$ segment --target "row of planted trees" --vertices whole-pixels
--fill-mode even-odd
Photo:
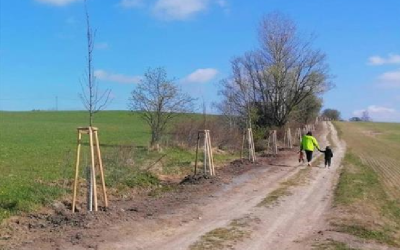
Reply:
[[[259,28],[259,48],[253,50],[233,59],[231,63],[232,69],[231,76],[220,82],[220,94],[222,101],[214,105],[224,118],[223,126],[230,131],[243,131],[242,150],[245,144],[248,144],[249,159],[254,162],[257,140],[268,139],[270,143],[277,143],[277,137],[276,132],[271,134],[274,128],[281,130],[287,128],[290,123],[307,124],[315,120],[318,115],[322,105],[321,95],[331,87],[330,78],[325,54],[312,47],[313,36],[305,37],[301,36],[294,22],[281,14],[275,13],[262,18]],[[140,113],[151,129],[151,146],[156,146],[166,132],[170,122],[180,114],[194,112],[195,99],[181,91],[175,80],[168,78],[166,71],[162,68],[156,68],[147,70],[142,79],[132,92],[129,101],[130,110]],[[90,28],[89,15],[86,8],[87,32],[87,70],[82,83],[82,100],[89,114],[89,132],[93,130],[93,115],[105,107],[109,101],[110,91],[99,92],[97,83],[93,73],[93,53],[95,32]],[[210,168],[209,173],[213,173],[212,151],[210,133],[204,121],[203,133],[204,137],[204,158],[208,159]],[[92,165],[90,175],[91,183],[96,184],[95,161],[96,152],[92,149]],[[76,174],[74,188],[74,201],[78,179]],[[95,194],[91,194],[95,201],[95,210],[97,210],[97,199]],[[76,170],[78,174],[79,157],[78,153]],[[199,135],[197,130],[197,145],[199,145]],[[106,197],[104,184],[104,197]],[[96,191],[96,185],[92,188]],[[97,147],[99,143],[97,138]]]
[[[312,47],[312,36],[308,37],[301,36],[294,22],[281,14],[275,13],[264,17],[259,26],[259,48],[232,59],[232,75],[220,82],[220,94],[222,101],[214,105],[223,117],[231,129],[237,128],[241,130],[251,128],[254,132],[256,140],[266,136],[271,128],[283,128],[293,122],[305,124],[315,120],[319,113],[322,106],[322,100],[321,95],[332,87],[325,54]],[[132,93],[129,104],[132,111],[140,111],[151,129],[152,133],[151,144],[157,143],[165,133],[169,122],[180,113],[193,112],[193,104],[195,100],[186,94],[182,93],[173,80],[168,78],[164,68],[148,69],[143,79]]]
[[[240,56],[236,57],[231,61],[232,71],[231,75],[220,82],[220,90],[221,102],[215,104],[216,109],[224,116],[226,122],[230,127],[243,129],[252,128],[256,139],[263,138],[272,127],[282,128],[291,123],[296,122],[302,124],[306,124],[315,119],[318,115],[322,106],[322,100],[321,95],[332,87],[325,54],[319,50],[312,47],[313,37],[301,35],[293,21],[279,13],[274,13],[264,17],[261,21],[258,29],[259,47]],[[151,130],[151,146],[157,144],[165,133],[170,122],[179,114],[194,112],[195,99],[182,92],[174,79],[169,78],[164,68],[150,68],[132,92],[128,105],[131,111],[139,111]],[[89,114],[89,126],[93,125],[93,115],[105,107],[110,100],[110,90],[99,91],[93,69],[93,52],[96,31],[91,28],[89,14],[85,4],[87,27],[87,70],[81,82],[82,88],[81,96],[83,103]]]
[[[264,18],[261,22],[259,28],[259,48],[248,52],[232,60],[232,76],[222,81],[220,94],[224,100],[216,106],[230,123],[234,125],[251,121],[251,125],[256,132],[255,134],[263,133],[263,130],[273,127],[283,128],[289,123],[295,121],[306,124],[315,119],[321,109],[322,103],[321,95],[332,87],[325,54],[318,50],[312,48],[312,37],[302,38],[294,22],[280,14],[274,13]]]

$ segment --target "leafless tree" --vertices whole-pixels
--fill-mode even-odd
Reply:
[[[80,97],[85,108],[89,114],[89,126],[93,126],[93,118],[94,114],[104,109],[111,100],[110,97],[111,91],[112,90],[108,89],[100,93],[94,72],[93,67],[93,54],[95,42],[96,30],[92,30],[90,23],[90,17],[87,5],[87,1],[85,0],[85,12],[87,31],[86,30],[87,44],[87,68],[85,73],[83,77],[80,82],[81,84],[81,92]]]
[[[312,39],[302,39],[293,21],[278,13],[274,13],[263,18],[260,24],[259,33],[260,49],[248,52],[243,56],[235,58],[232,62],[232,76],[222,82],[222,93],[224,100],[234,106],[240,115],[256,112],[257,116],[255,122],[262,126],[284,126],[288,121],[291,114],[301,102],[311,95],[319,95],[331,87],[329,71],[325,54],[312,48]]]
[[[368,110],[364,110],[366,111],[363,111],[361,118],[362,121],[366,122],[370,122],[371,120]]]
[[[157,68],[153,69],[150,69],[145,73],[144,78],[136,87],[132,92],[129,102],[129,107],[131,111],[141,111],[143,118],[151,128],[151,145],[153,146],[158,143],[161,137],[165,132],[167,124],[174,118],[181,113],[185,113],[192,112],[194,99],[181,91],[179,87],[175,84],[174,80],[168,79],[167,74],[164,68]]]

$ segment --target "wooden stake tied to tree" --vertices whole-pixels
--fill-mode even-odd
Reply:
[[[297,128],[296,131],[295,137],[300,143],[302,140],[302,135],[303,137],[302,130],[301,128]]]
[[[243,159],[244,151],[244,146],[245,142],[247,143],[248,159],[250,162],[254,163],[256,160],[255,150],[253,133],[251,128],[249,128],[244,131],[243,136],[241,154],[241,159]]]
[[[275,130],[271,130],[269,134],[267,148],[267,152],[271,152],[273,155],[277,155],[278,153],[277,136],[277,131]]]
[[[82,92],[80,96],[83,104],[89,115],[89,127],[81,127],[77,128],[78,135],[76,163],[75,170],[75,176],[73,190],[72,212],[75,212],[76,208],[77,192],[79,181],[79,170],[82,135],[85,134],[89,135],[89,141],[91,160],[91,165],[88,171],[88,211],[98,211],[97,196],[97,180],[96,167],[99,169],[104,199],[104,206],[108,208],[108,202],[106,192],[105,180],[102,161],[101,157],[100,146],[98,135],[98,128],[93,127],[93,118],[94,114],[104,109],[110,101],[111,90],[107,90],[101,93],[99,91],[95,76],[93,69],[93,52],[95,44],[95,37],[96,31],[93,31],[90,25],[90,18],[87,6],[87,1],[85,0],[85,13],[87,29],[86,33],[87,41],[87,68],[83,79],[81,79],[81,84]]]
[[[201,130],[203,131],[198,131],[197,143],[196,150],[195,169],[194,173],[196,176],[198,169],[198,161],[199,157],[198,157],[200,145],[201,136],[203,136],[203,154],[204,152],[203,160],[203,164],[204,174],[210,174],[208,175],[213,176],[215,175],[215,171],[211,141],[210,132],[209,130]]]
[[[292,137],[291,129],[289,127],[286,131],[285,129],[284,139],[284,143],[285,147],[290,148],[290,149],[293,148]]]
[[[97,194],[97,172],[96,167],[99,171],[103,194],[104,202],[104,206],[108,208],[108,201],[106,191],[105,180],[100,148],[99,144],[98,133],[98,129],[95,127],[80,127],[77,129],[78,133],[78,142],[77,151],[75,172],[75,176],[73,190],[72,212],[75,212],[76,209],[77,193],[79,181],[79,176],[80,156],[82,140],[82,135],[86,134],[89,135],[89,140],[91,164],[89,173],[89,177],[88,181],[90,185],[88,185],[88,199],[88,211],[98,211]]]

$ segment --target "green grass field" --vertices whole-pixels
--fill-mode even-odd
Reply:
[[[77,135],[76,128],[87,125],[87,116],[86,112],[73,111],[69,112],[0,112],[0,220],[21,211],[30,211],[48,203],[70,191],[69,181],[73,179]],[[99,136],[106,173],[106,181],[109,186],[120,187],[125,186],[130,187],[157,183],[153,176],[137,171],[140,167],[146,168],[166,153],[160,174],[169,174],[178,172],[182,174],[190,173],[192,169],[191,164],[194,160],[194,152],[172,147],[164,152],[148,152],[147,147],[150,137],[150,130],[144,121],[140,119],[139,114],[121,111],[105,111],[95,115],[94,125],[99,128]],[[89,154],[86,145],[83,149],[82,163],[88,162]],[[230,156],[217,156],[216,161],[226,160]]]
[[[341,137],[347,142],[347,152],[344,161],[339,183],[335,192],[335,207],[338,212],[332,221],[339,231],[351,234],[366,239],[375,241],[382,244],[387,244],[396,247],[400,247],[400,128],[400,124],[380,123],[334,123],[339,130]]]

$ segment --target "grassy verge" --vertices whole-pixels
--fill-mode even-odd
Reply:
[[[341,211],[341,215],[336,218],[332,223],[335,227],[337,231],[350,234],[365,239],[393,246],[400,246],[400,239],[399,235],[400,223],[400,208],[399,203],[389,198],[379,178],[379,175],[370,167],[362,162],[358,156],[349,151],[346,155],[343,163],[345,167],[341,171],[339,183],[335,191],[335,206]]]
[[[335,193],[334,204],[335,206],[331,222],[337,231],[353,235],[360,238],[400,248],[400,174],[398,162],[400,161],[400,143],[398,139],[400,134],[400,124],[378,123],[347,123],[335,122],[334,124],[340,135],[346,142],[348,146],[348,151],[344,159],[339,181]]]
[[[204,235],[196,242],[189,247],[190,250],[201,250],[232,249],[233,244],[242,240],[250,235],[250,232],[245,228],[249,226],[249,217],[245,217],[240,219],[234,220],[226,227],[217,228],[213,230],[208,232]]]
[[[341,126],[339,126],[337,121],[333,121],[332,123],[335,128],[337,132],[338,137],[339,137],[341,140],[343,136],[343,132]]]
[[[260,207],[268,207],[273,205],[277,203],[283,197],[291,195],[291,193],[290,189],[297,186],[304,184],[309,176],[311,172],[311,167],[307,167],[307,168],[302,169],[294,176],[288,180],[280,184],[280,186],[276,189],[268,194],[257,206]]]
[[[55,200],[71,192],[71,181],[74,175],[76,142],[76,128],[87,124],[87,112],[72,111],[70,112],[0,112],[0,222],[11,215],[34,210]],[[150,132],[144,121],[140,119],[140,114],[121,111],[105,111],[96,115],[95,124],[99,129],[99,136],[105,170],[107,186],[118,191],[127,190],[133,187],[145,188],[151,190],[160,186],[160,181],[156,176],[167,175],[172,175],[178,178],[192,172],[195,155],[193,150],[170,147],[161,152],[147,151]],[[85,168],[89,163],[88,138],[84,137],[81,159],[81,178],[85,176]],[[215,155],[215,162],[220,163],[236,157],[227,153],[226,155]],[[161,191],[169,190],[163,187]]]
[[[357,250],[359,249],[352,248],[347,246],[345,243],[339,242],[333,240],[329,240],[326,242],[322,243],[315,246],[314,245],[314,249],[321,250]]]

